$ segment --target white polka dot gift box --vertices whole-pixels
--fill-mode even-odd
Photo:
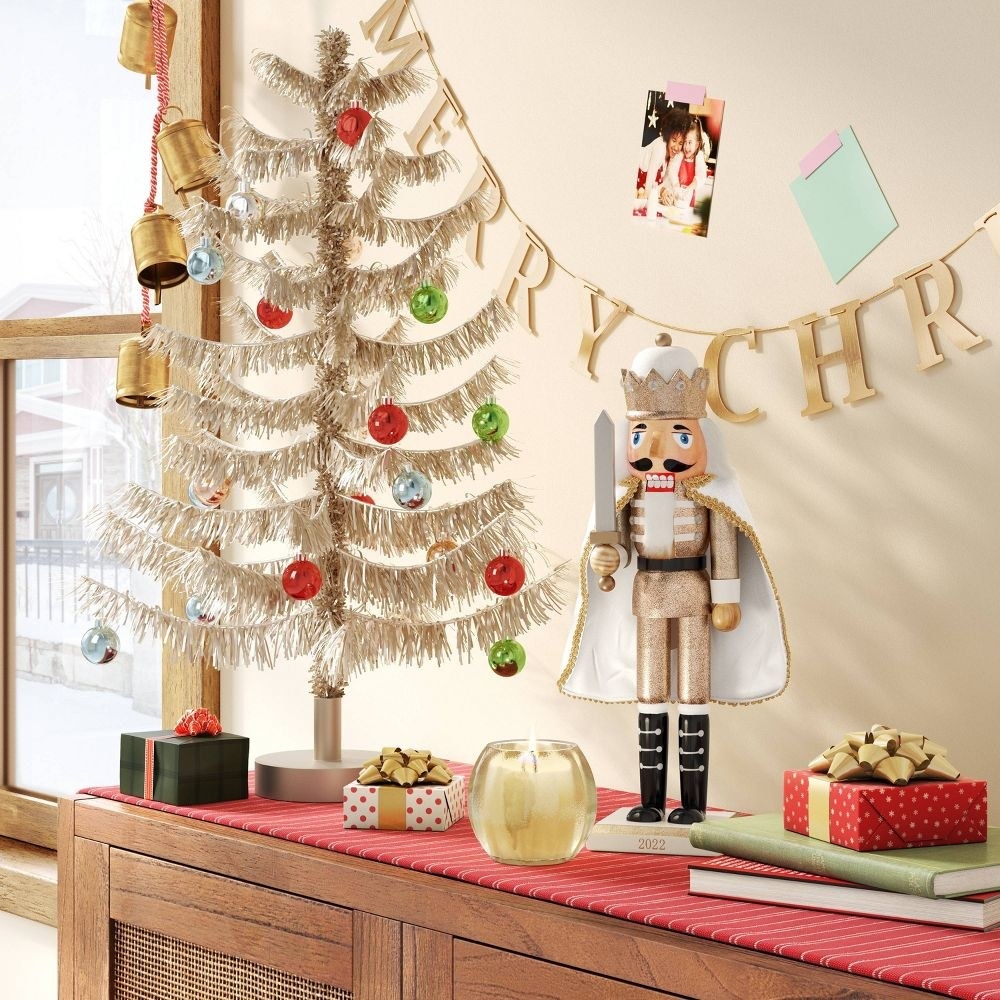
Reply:
[[[784,772],[783,817],[784,829],[858,851],[875,851],[915,847],[984,842],[987,838],[987,781],[962,777],[948,759],[945,748],[918,734],[877,726],[863,733],[850,733],[811,762],[809,768]]]
[[[344,829],[367,829],[433,831],[446,830],[466,814],[466,789],[464,776],[455,776],[448,785],[418,785],[410,787],[401,787],[393,785],[365,785],[353,782],[344,788]]]
[[[466,814],[467,800],[465,777],[452,775],[445,762],[433,756],[430,752],[388,747],[363,766],[357,780],[345,786],[343,812],[345,829],[370,829],[420,831],[444,831]]]

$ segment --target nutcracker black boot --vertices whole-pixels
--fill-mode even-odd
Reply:
[[[709,752],[709,718],[708,714],[688,715],[681,714],[678,720],[679,760],[681,799],[681,807],[670,811],[668,822],[680,824],[689,824],[702,821],[705,817],[707,802]]]
[[[627,816],[628,821],[643,823],[657,822],[663,819],[665,807],[666,793],[668,718],[667,713],[639,713],[639,774],[641,805],[630,810]]]

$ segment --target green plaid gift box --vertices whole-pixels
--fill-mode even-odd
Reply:
[[[177,736],[171,730],[121,734],[120,787],[122,793],[142,798],[148,798],[174,805],[196,805],[248,798],[248,773],[249,741],[247,737],[224,733],[214,736]]]

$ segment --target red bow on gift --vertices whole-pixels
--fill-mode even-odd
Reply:
[[[222,733],[222,727],[217,717],[206,708],[202,707],[195,709],[190,709],[183,714],[175,726],[174,731],[178,736],[215,736]]]

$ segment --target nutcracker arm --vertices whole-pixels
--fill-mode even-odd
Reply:
[[[589,537],[591,547],[588,561],[591,568],[598,577],[598,587],[603,591],[608,592],[614,589],[615,583],[612,575],[623,565],[627,565],[631,558],[629,547],[624,544],[621,534],[617,531],[592,531]]]
[[[631,542],[627,531],[622,529],[622,525],[620,522],[618,530],[610,530],[606,531],[596,530],[590,532],[589,541],[592,549],[598,546],[614,546],[618,551],[620,566],[626,566],[630,564],[632,559],[632,551]]]
[[[741,619],[740,600],[740,579],[714,579],[710,581],[712,609],[711,617],[713,626],[720,631],[731,631],[739,625]]]

